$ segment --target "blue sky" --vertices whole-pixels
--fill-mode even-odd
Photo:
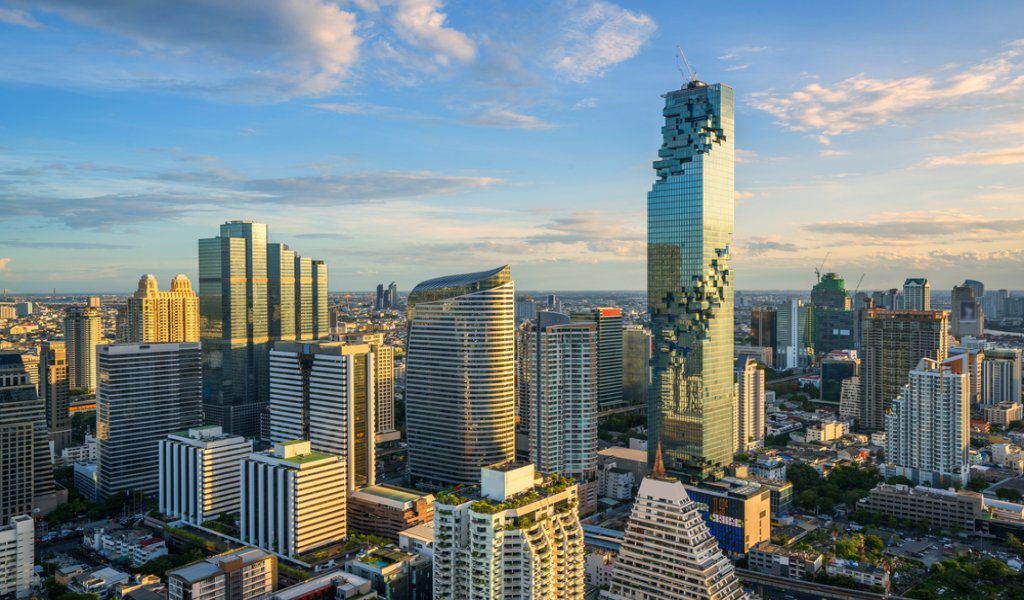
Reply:
[[[196,276],[196,238],[214,236],[221,221],[245,217],[268,223],[272,238],[330,264],[333,290],[361,290],[395,279],[404,290],[422,279],[509,262],[520,289],[641,289],[645,286],[644,211],[660,134],[662,93],[681,84],[674,47],[681,43],[703,80],[727,82],[737,90],[737,215],[733,262],[740,289],[808,288],[814,266],[830,251],[829,266],[868,290],[896,286],[908,275],[929,277],[940,289],[971,277],[995,287],[1020,288],[1024,257],[1024,4],[1012,2],[781,2],[768,11],[764,2],[514,2],[417,0],[145,1],[0,1],[0,286],[19,291],[130,291],[141,273],[154,272],[164,288],[177,271]]]

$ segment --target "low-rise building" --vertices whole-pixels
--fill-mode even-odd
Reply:
[[[886,444],[886,433],[882,431],[871,432],[870,439],[870,443],[874,446],[878,446],[884,448]]]
[[[778,481],[786,481],[787,468],[786,463],[782,460],[774,457],[766,456],[759,456],[754,462],[748,465],[748,472],[752,476],[767,480]]]
[[[717,540],[721,549],[728,555],[746,554],[754,545],[770,540],[770,489],[754,481],[726,477],[717,481],[707,481],[697,485],[684,485],[685,489],[690,498],[697,506],[707,525],[710,532]]]
[[[976,521],[982,517],[983,507],[983,498],[981,494],[964,490],[958,491],[937,489],[923,486],[912,487],[900,484],[878,484],[867,496],[858,501],[858,508],[876,512],[899,519],[911,521],[925,521],[933,528],[958,528],[965,531],[975,531]]]
[[[373,485],[348,493],[348,529],[361,533],[377,535],[398,542],[399,532],[416,525],[433,521],[433,512],[434,496],[390,485]]]
[[[1019,402],[1002,402],[997,404],[984,407],[984,418],[990,425],[1007,426],[1010,422],[1024,420],[1024,406]]]
[[[277,560],[274,555],[255,548],[242,548],[201,560],[168,572],[168,600],[230,600],[267,598],[277,588]]]
[[[408,529],[404,530],[399,533],[399,548],[406,552],[417,554],[431,558],[433,557],[434,532],[434,522],[430,522],[417,525]]]
[[[637,449],[617,447],[612,447],[598,451],[598,468],[599,474],[609,466],[630,471],[633,475],[636,485],[649,474],[650,470],[648,463],[648,453],[646,449]]]
[[[778,518],[785,516],[792,510],[793,504],[794,488],[792,483],[788,481],[776,481],[755,478],[753,479],[769,490],[770,496],[771,517]]]
[[[84,497],[92,501],[98,501],[99,478],[98,471],[98,465],[94,462],[88,463],[75,463],[73,468],[74,482],[75,489]]]
[[[31,596],[34,577],[34,521],[28,514],[11,517],[8,524],[0,528],[0,597],[27,598]]]
[[[794,579],[803,579],[808,575],[814,575],[821,569],[823,562],[823,557],[822,553],[801,551],[779,546],[766,542],[753,547],[748,554],[748,569],[772,575]]]
[[[849,432],[849,425],[846,421],[832,420],[825,420],[812,425],[807,428],[806,437],[807,442],[829,442],[837,440],[841,438]]]
[[[101,528],[89,531],[83,536],[83,545],[110,560],[126,560],[135,566],[139,566],[157,557],[167,555],[168,551],[165,539],[154,537],[149,532],[136,530],[120,530],[110,531]]]
[[[615,463],[608,463],[598,471],[598,495],[602,498],[610,498],[614,500],[624,501],[631,500],[634,496],[634,492],[637,482],[632,471],[614,466]]]
[[[55,462],[58,466],[66,467],[79,463],[96,463],[98,456],[98,445],[96,440],[92,435],[87,433],[83,444],[76,446],[66,447],[61,450],[60,456],[56,457]]]
[[[373,584],[374,589],[381,598],[426,598],[432,596],[432,561],[427,557],[417,554],[412,554],[390,547],[374,550],[359,558],[348,561],[345,565],[345,571],[368,580]]]
[[[1018,474],[1024,472],[1024,451],[1018,444],[1004,443],[996,443],[989,447],[991,454],[991,462],[996,465],[1014,470]]]
[[[117,588],[130,580],[130,575],[110,567],[105,567],[92,571],[83,573],[71,579],[67,585],[68,589],[74,592],[93,594],[97,595],[101,600],[111,597]]]
[[[604,588],[610,585],[614,570],[614,560],[616,552],[606,549],[590,548],[586,556],[585,563],[586,579],[588,587]]]
[[[835,576],[846,576],[850,577],[857,583],[868,587],[878,586],[888,590],[889,582],[888,572],[882,568],[866,564],[840,559],[832,559],[826,568],[826,572],[830,575]]]
[[[366,579],[353,574],[338,570],[334,570],[317,576],[297,584],[279,590],[271,596],[273,600],[371,600],[379,597],[370,581]]]

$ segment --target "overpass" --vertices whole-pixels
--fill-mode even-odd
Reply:
[[[826,600],[908,600],[903,597],[850,589],[822,584],[809,581],[778,576],[737,568],[736,573],[739,579],[748,584],[752,584],[756,587],[770,587],[812,595],[816,595]]]

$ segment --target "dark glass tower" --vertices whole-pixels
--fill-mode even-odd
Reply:
[[[665,94],[663,142],[654,166],[658,178],[648,196],[648,299],[654,342],[651,391],[649,395],[649,448],[652,454],[661,443],[666,469],[698,479],[718,474],[733,458],[733,277],[728,262],[734,222],[734,146],[733,89],[725,85],[692,81],[681,89]]]

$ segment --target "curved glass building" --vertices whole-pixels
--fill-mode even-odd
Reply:
[[[514,460],[515,387],[514,382],[514,289],[509,265],[488,271],[442,277],[421,282],[409,294],[406,384],[407,434],[410,473],[414,483],[435,487],[479,483],[481,467]]]

